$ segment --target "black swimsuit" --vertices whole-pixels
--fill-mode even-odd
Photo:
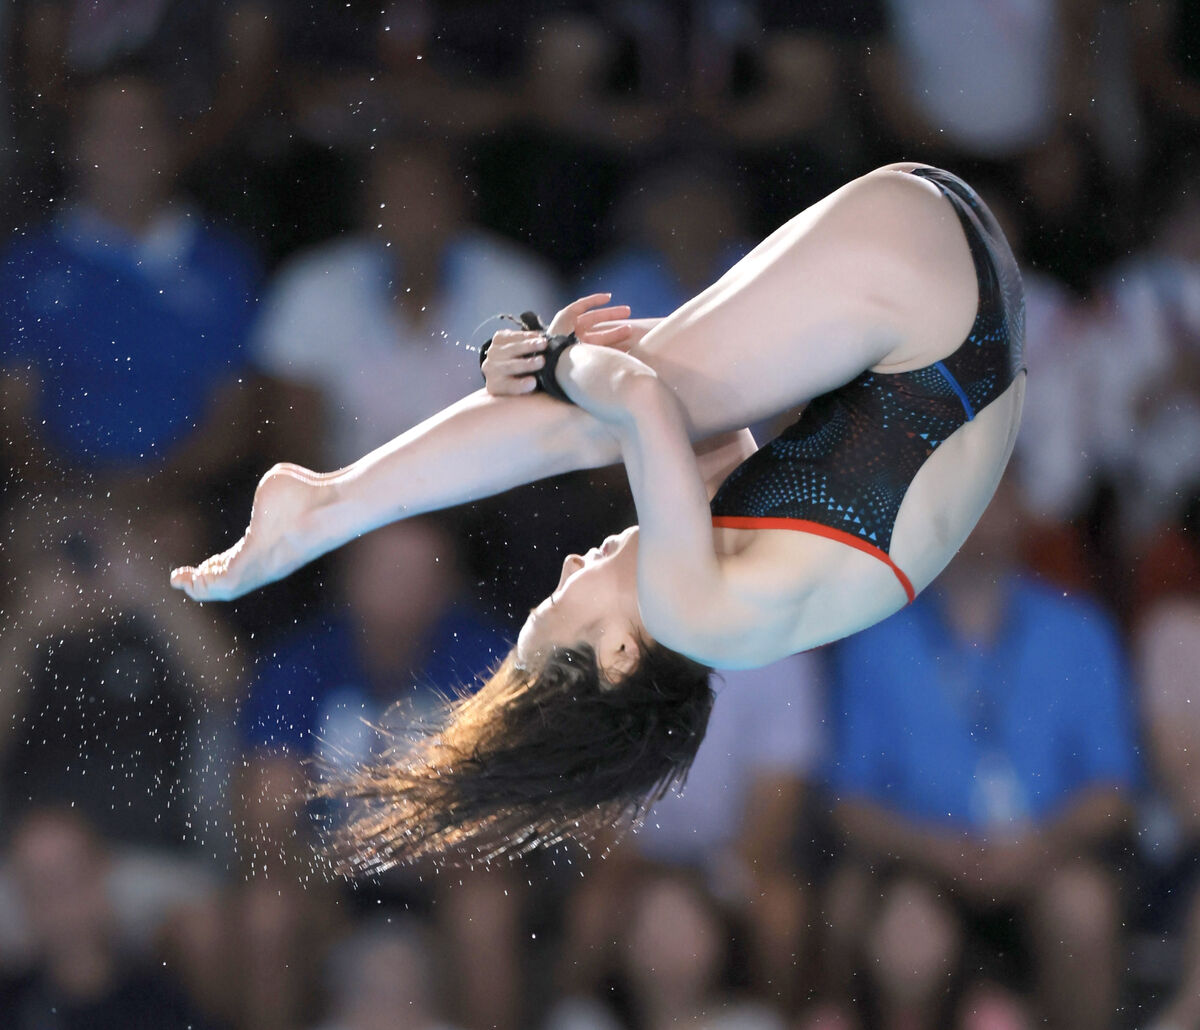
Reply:
[[[1023,368],[1024,308],[1020,275],[1014,257],[990,212],[971,188],[951,173],[923,166],[910,173],[932,181],[955,208],[969,244],[978,279],[979,303],[973,328],[954,354],[922,369],[888,374],[866,371],[843,386],[813,399],[796,422],[737,467],[724,482],[711,502],[714,526],[738,528],[783,528],[812,532],[844,542],[883,560],[896,574],[911,601],[915,595],[910,580],[889,556],[893,528],[906,491],[922,465],[942,442],[1006,390]]]

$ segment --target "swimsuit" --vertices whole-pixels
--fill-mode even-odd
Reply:
[[[741,464],[726,479],[710,503],[714,526],[733,528],[783,528],[818,534],[847,544],[881,559],[895,572],[910,602],[916,596],[910,580],[889,556],[893,528],[905,493],[922,465],[942,442],[1006,390],[1023,368],[1024,309],[1020,275],[1016,262],[992,215],[972,189],[954,175],[934,168],[917,168],[910,173],[934,182],[956,211],[970,246],[978,281],[979,303],[973,327],[955,353],[924,368],[898,373],[864,372],[844,385],[811,400],[797,421]]]

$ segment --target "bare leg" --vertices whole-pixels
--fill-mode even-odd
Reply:
[[[1175,999],[1154,1025],[1166,1027],[1192,1027],[1200,1025],[1200,890],[1197,890],[1192,898],[1184,948],[1181,982],[1176,991]]]
[[[911,176],[885,171],[855,181],[788,222],[713,285],[649,331],[633,353],[654,368],[680,399],[693,440],[748,425],[833,388],[879,362],[925,364],[956,348],[970,326],[976,300],[973,264],[953,210],[930,184]],[[246,538],[197,569],[178,569],[171,582],[198,599],[229,599],[283,575],[329,550],[388,521],[486,496],[556,473],[609,464],[619,459],[619,449],[608,431],[583,412],[541,396],[500,398],[477,392],[339,472],[320,476],[294,466],[278,466],[263,480]]]
[[[1117,987],[1119,914],[1116,888],[1111,876],[1100,868],[1081,862],[1054,870],[1032,899],[1031,919],[1039,967],[1043,1004],[1054,1026],[1066,1030],[1100,1030],[1112,1026],[1117,1008]]]

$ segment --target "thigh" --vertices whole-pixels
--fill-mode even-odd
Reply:
[[[971,329],[978,301],[974,264],[955,211],[930,182],[894,169],[881,169],[855,180],[796,216],[757,246],[717,282],[664,319],[645,336],[633,353],[656,369],[678,394],[697,437],[761,421],[839,386],[869,368],[936,361],[955,350]]]

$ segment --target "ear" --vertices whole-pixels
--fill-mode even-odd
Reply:
[[[604,633],[600,639],[597,658],[602,674],[607,681],[617,684],[637,667],[641,657],[638,641],[631,628],[617,629],[613,628]]]

